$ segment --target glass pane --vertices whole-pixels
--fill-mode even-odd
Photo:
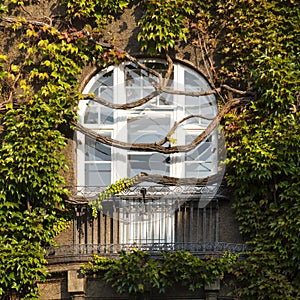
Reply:
[[[211,152],[211,144],[209,143],[204,143],[200,145],[195,149],[196,150],[191,151],[186,154],[186,161],[204,161],[211,160],[212,153]]]
[[[94,93],[98,96],[107,101],[112,102],[113,102],[113,87],[103,87],[103,86],[98,89],[99,90],[98,94]]]
[[[185,78],[184,79],[188,86],[194,87],[192,88],[194,89],[198,88],[202,89],[201,88],[199,85],[199,83],[198,76],[196,76],[190,72],[186,70],[185,70],[184,74]]]
[[[143,98],[142,91],[144,91],[140,88],[134,87],[136,88],[126,88],[126,97],[127,103],[133,102],[138,100],[142,98]]]
[[[128,172],[130,177],[132,177],[140,173],[140,172],[144,172],[153,174],[168,175],[170,172],[170,157],[166,155],[163,155],[155,153],[156,154],[132,154],[128,155]]]
[[[186,177],[190,177],[201,178],[209,176],[211,173],[213,165],[212,162],[206,162],[204,163],[186,163]]]
[[[103,125],[109,125],[114,123],[113,112],[113,110],[107,107],[103,106],[101,106],[100,109],[100,124]]]
[[[111,161],[111,147],[103,144],[99,142],[88,137],[86,137],[85,140],[85,160],[88,161]],[[106,133],[101,133],[103,134],[107,136],[109,135]]]
[[[150,143],[159,141],[167,134],[170,129],[170,115],[166,114],[164,115],[156,115],[152,117],[146,116],[139,116],[141,115],[132,116],[128,121],[127,127],[128,133],[128,141],[132,143]]]
[[[111,164],[109,163],[104,163],[100,164],[94,163],[86,163],[85,166],[85,185],[88,186],[106,186],[110,184],[111,182]]]
[[[186,108],[185,106],[186,115],[194,114],[201,115],[205,117],[212,118],[217,115],[217,107],[214,103],[214,96],[196,97],[187,96],[186,95],[185,100]],[[186,124],[201,124],[206,125],[210,123],[212,121],[202,118],[195,118],[187,120]]]
[[[104,86],[113,86],[113,70],[112,70],[109,72],[103,73],[103,74],[99,80],[99,85]]]
[[[205,141],[203,142],[194,149],[193,150],[186,153],[186,157],[185,160],[188,161],[211,161],[212,153],[212,148],[211,137],[210,137]],[[186,144],[189,144],[194,139],[198,136],[190,134],[186,136]]]
[[[209,84],[204,78],[204,77],[192,70],[185,69],[184,76],[185,89],[188,91],[207,91],[211,90],[211,88]]]
[[[88,104],[84,115],[84,123],[87,124],[99,124],[99,113],[98,106]]]
[[[216,106],[214,97],[210,96],[209,97],[205,97],[205,101],[202,101],[201,103],[200,110],[202,114],[209,117],[213,117],[216,116],[217,112],[217,106]]]
[[[100,97],[105,100],[108,101],[112,102],[113,100],[113,73],[114,71],[112,70],[110,71],[105,73],[103,72],[98,75],[99,76],[92,88],[91,91],[92,92],[97,96]]]
[[[91,124],[108,125],[113,124],[114,120],[113,119],[113,110],[107,107],[103,106],[99,104],[94,101],[89,101],[86,107],[86,110],[84,116],[84,124]]]
[[[188,106],[195,106],[199,107],[201,104],[201,99],[199,97],[185,96],[185,105]]]

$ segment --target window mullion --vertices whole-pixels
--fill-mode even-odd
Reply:
[[[112,147],[112,182],[115,182],[117,180],[128,176],[127,171],[127,150]],[[115,104],[122,104],[126,101],[125,80],[125,75],[124,73],[125,69],[124,64],[114,68],[113,87],[113,100]],[[126,142],[127,142],[127,110],[114,110],[113,138]]]
[[[180,153],[176,154],[172,154],[171,157],[172,164],[171,165],[171,176],[175,176],[180,177],[184,176],[184,154]],[[176,109],[174,109],[173,118],[173,123],[182,119],[185,115],[184,107],[185,105],[185,95],[174,95],[174,102],[176,105]],[[183,66],[176,64],[174,67],[174,90],[184,90],[184,70]],[[185,134],[181,126],[176,131],[174,135],[175,141],[176,139],[176,144],[181,145],[185,144]]]
[[[85,147],[85,137],[82,133],[77,131],[76,134],[77,154],[77,184],[79,187],[85,186],[85,155],[84,151]]]

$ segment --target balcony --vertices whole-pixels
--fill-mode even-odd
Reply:
[[[86,203],[95,199],[104,188],[78,187],[72,189],[70,197],[74,204],[74,221],[70,233],[72,241],[67,244],[60,240],[60,246],[47,248],[47,258],[50,263],[73,262],[86,262],[93,253],[104,256],[116,256],[121,251],[131,251],[135,249],[147,251],[153,256],[158,255],[162,251],[187,251],[202,257],[209,255],[219,256],[228,251],[235,253],[242,253],[246,251],[246,246],[242,243],[233,243],[220,237],[220,211],[221,203],[227,202],[217,187],[167,186],[137,186],[103,201],[101,210],[96,218],[92,216],[91,209]]]
[[[120,251],[130,252],[134,250],[140,250],[149,252],[151,256],[159,256],[161,251],[187,251],[193,254],[204,258],[206,256],[222,256],[225,252],[229,251],[234,254],[244,253],[247,249],[246,244],[217,242],[197,243],[178,243],[169,243],[165,244],[161,243],[155,244],[142,244],[138,245],[132,244],[84,244],[68,245],[48,247],[46,250],[46,257],[49,263],[78,262],[85,262],[89,260],[91,255],[96,254],[102,256],[106,256],[113,257],[117,256]]]

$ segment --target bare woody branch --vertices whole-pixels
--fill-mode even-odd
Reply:
[[[162,93],[188,96],[197,97],[206,96],[210,95],[217,94],[222,90],[226,90],[242,96],[254,96],[255,93],[248,91],[244,91],[233,88],[227,85],[223,85],[219,88],[217,88],[207,91],[191,92],[185,91],[168,89],[163,87],[161,88],[157,87],[157,89],[146,96],[136,101],[130,103],[126,103],[122,104],[115,104],[104,99],[98,96],[89,94],[83,94],[85,100],[92,100],[100,104],[113,109],[121,109],[126,110],[134,108],[145,104],[154,98]]]
[[[141,183],[146,182],[150,182],[154,184],[168,186],[186,186],[199,187],[206,186],[208,183],[212,185],[219,183],[222,176],[219,174],[212,175],[204,178],[181,178],[161,175],[155,174],[150,174],[142,172],[134,177],[134,182],[131,186],[135,186]],[[74,191],[70,191],[70,194],[66,202],[73,204],[86,204],[89,202],[94,201],[98,199],[100,193],[91,197],[86,196],[80,196],[77,189]]]
[[[242,104],[243,103],[248,102],[253,98],[245,97],[240,98],[236,98],[231,100],[226,103],[217,115],[203,132],[196,137],[190,144],[174,146],[164,146],[160,143],[131,143],[123,142],[118,140],[103,136],[92,130],[87,128],[79,123],[75,124],[77,130],[82,133],[91,138],[97,141],[107,145],[123,149],[136,151],[157,152],[165,154],[169,154],[186,152],[190,151],[200,144],[206,137],[210,135],[213,131],[219,124],[221,119],[234,107]],[[181,123],[182,121],[177,122]]]
[[[169,55],[167,53],[166,57],[168,64],[168,69],[164,79],[163,83],[161,87],[163,89],[167,86],[171,76],[173,72],[173,61]]]
[[[92,100],[100,104],[113,109],[121,109],[126,110],[134,108],[145,104],[154,98],[164,92],[169,94],[173,94],[191,96],[197,97],[210,95],[215,94],[217,93],[217,89],[208,91],[200,92],[175,91],[173,90],[162,88],[161,90],[157,89],[146,96],[145,97],[133,102],[121,104],[115,104],[104,99],[98,96],[89,94],[84,94],[83,96],[85,100]]]
[[[156,89],[148,95],[136,101],[129,103],[119,104],[115,104],[111,102],[107,101],[100,97],[92,95],[83,95],[85,100],[93,100],[93,101],[102,105],[108,107],[112,109],[121,109],[126,110],[140,106],[145,104],[151,100],[155,97],[159,95],[159,94]]]
[[[168,133],[162,140],[157,143],[159,145],[163,145],[167,142],[168,142],[170,138],[175,132],[179,125],[192,118],[199,118],[209,120],[214,120],[214,118],[207,117],[199,114],[192,114],[185,117],[179,121],[174,123],[174,124]]]
[[[203,178],[183,178],[173,177],[155,174],[150,174],[142,172],[135,178],[136,180],[136,184],[143,182],[149,182],[157,184],[165,185],[170,186],[205,186],[208,182],[211,184],[219,183],[221,175],[217,174]]]

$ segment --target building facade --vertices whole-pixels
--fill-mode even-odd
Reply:
[[[81,264],[88,261],[92,254],[114,257],[122,250],[129,251],[136,249],[147,251],[152,255],[159,255],[160,251],[187,251],[203,258],[207,255],[220,255],[227,251],[237,253],[245,251],[231,207],[231,201],[226,195],[222,179],[218,182],[208,182],[202,185],[197,184],[196,180],[225,172],[223,163],[226,153],[222,134],[216,128],[204,141],[190,151],[172,154],[166,154],[147,150],[139,151],[110,146],[80,132],[75,132],[69,149],[72,156],[73,184],[70,188],[71,194],[70,198],[74,199],[74,220],[69,229],[58,238],[58,246],[49,248],[47,257],[53,277],[45,284],[41,285],[42,299],[128,299],[127,295],[119,295],[99,278],[80,276],[79,269]],[[187,121],[173,134],[174,142],[180,145],[188,144],[206,128],[218,112],[218,106],[214,95],[201,96],[179,95],[166,92],[154,97],[146,103],[128,110],[111,108],[96,101],[98,98],[114,104],[132,103],[148,96],[155,92],[155,77],[131,62],[115,66],[111,66],[96,73],[84,88],[83,94],[93,93],[93,99],[82,100],[79,104],[78,123],[101,135],[133,145],[139,143],[159,143],[168,133],[174,123],[188,117]],[[106,187],[116,181],[126,177],[132,178],[142,172],[162,176],[191,179],[189,184],[167,185],[146,181],[135,184],[129,189],[103,200],[97,217],[92,215],[92,209],[87,203],[97,198]],[[201,70],[193,68],[182,60],[174,59],[173,74],[168,83],[168,89],[192,92],[210,91],[211,87]],[[228,289],[223,282],[218,282],[194,293],[182,288],[173,288],[162,295],[154,291],[146,291],[143,299],[227,299]],[[139,61],[164,76],[169,66],[163,58],[144,58]]]
[[[231,206],[232,202],[226,193],[223,178],[226,152],[223,134],[216,127],[205,139],[190,150],[173,153],[164,153],[145,148],[137,150],[135,145],[151,143],[167,147],[176,145],[180,147],[192,143],[196,137],[205,131],[218,112],[218,104],[214,93],[198,96],[192,94],[212,91],[212,83],[201,62],[202,58],[200,51],[190,44],[183,45],[172,57],[173,67],[164,92],[157,94],[158,73],[164,78],[168,72],[169,64],[164,55],[152,57],[141,52],[136,37],[137,23],[143,12],[133,5],[118,19],[108,26],[106,33],[108,39],[115,36],[117,47],[136,57],[145,68],[134,62],[128,62],[100,69],[87,68],[81,78],[83,95],[93,94],[78,103],[78,122],[96,135],[87,135],[78,130],[70,138],[65,154],[69,162],[69,172],[66,176],[74,218],[68,229],[57,237],[57,246],[47,248],[48,269],[52,276],[44,283],[39,284],[42,300],[86,299],[90,300],[129,299],[129,295],[119,295],[98,276],[83,276],[80,272],[80,266],[90,260],[93,254],[111,257],[117,257],[119,251],[137,249],[147,251],[155,257],[162,251],[187,251],[203,258],[207,255],[219,256],[228,251],[239,253],[245,250]],[[232,299],[228,295],[230,290],[224,279],[193,293],[182,287],[171,287],[164,295],[148,289],[142,299],[205,299],[209,300]],[[147,180],[136,183],[130,188],[103,200],[95,218],[88,203],[94,201],[107,186],[123,178],[132,178],[144,174],[177,179],[178,184],[166,184]],[[41,10],[36,12],[41,16],[54,14],[51,2],[41,1]],[[104,102],[117,106],[136,102],[142,99],[149,99],[140,105],[127,109],[116,109]],[[198,179],[208,178],[220,174],[219,180],[199,184]],[[96,137],[97,133],[110,140],[112,144],[100,142]],[[115,146],[114,141],[125,143],[126,147]],[[176,125],[176,130],[169,136],[170,130]],[[181,180],[188,178],[189,182]]]

